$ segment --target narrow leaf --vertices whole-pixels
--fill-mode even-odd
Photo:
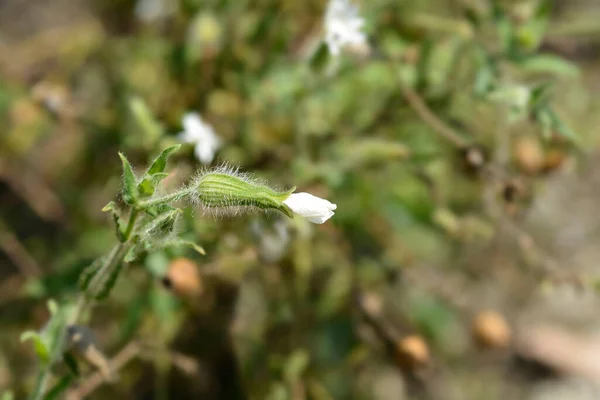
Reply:
[[[151,175],[164,172],[168,158],[170,154],[178,150],[182,145],[178,144],[164,149],[162,152],[152,163],[147,172],[148,175]]]
[[[68,389],[74,379],[73,375],[69,374],[61,378],[49,391],[44,397],[44,400],[51,400],[60,399],[62,394]]]
[[[124,155],[121,153],[118,154],[121,159],[123,167],[123,198],[126,203],[131,204],[135,204],[137,199],[137,191],[136,193],[137,182],[131,165]]]
[[[47,363],[50,359],[50,354],[49,350],[39,334],[34,331],[27,331],[22,333],[20,337],[20,341],[23,342],[30,340],[33,341],[34,349],[38,357],[43,363]]]

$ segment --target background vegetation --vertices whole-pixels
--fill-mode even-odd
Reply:
[[[118,370],[119,380],[106,384],[98,369],[83,360],[65,398],[198,399],[595,399],[600,378],[600,326],[598,294],[600,163],[595,153],[600,141],[599,3],[594,1],[378,0],[358,2],[370,47],[331,58],[322,45],[324,0],[151,1],[9,0],[0,3],[0,386],[17,399],[26,398],[33,388],[37,361],[32,344],[18,340],[23,331],[42,329],[49,319],[48,298],[59,303],[76,295],[78,274],[115,243],[114,230],[102,207],[117,199],[122,168],[116,152],[123,151],[140,171],[162,149],[176,143],[184,113],[197,111],[224,140],[213,165],[228,162],[284,188],[295,186],[338,204],[336,215],[322,226],[274,213],[217,220],[189,208],[179,229],[184,237],[205,247],[206,257],[184,247],[150,251],[127,268],[108,300],[97,305],[87,324],[97,337],[98,347]],[[189,144],[172,156],[165,185],[172,188],[200,167]],[[140,3],[164,5],[155,16]],[[56,366],[56,377],[74,374],[64,365]]]

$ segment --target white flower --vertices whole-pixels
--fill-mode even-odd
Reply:
[[[184,131],[178,134],[178,139],[186,143],[191,143],[195,145],[194,153],[196,157],[201,163],[207,165],[213,161],[216,151],[222,146],[222,142],[215,132],[213,127],[203,121],[197,113],[186,113],[182,120]]]
[[[332,55],[337,56],[340,54],[342,48],[346,46],[361,46],[365,44],[367,39],[365,34],[361,30],[364,24],[364,19],[358,14],[358,8],[350,3],[349,0],[330,0],[326,11],[325,20],[325,41]]]
[[[285,200],[283,202],[290,210],[296,214],[306,218],[311,222],[317,224],[321,224],[323,223],[334,215],[333,210],[337,209],[337,205],[308,193],[300,192],[302,193],[293,193]]]
[[[135,7],[135,16],[142,21],[149,23],[168,17],[177,11],[177,2],[170,0],[138,0]]]

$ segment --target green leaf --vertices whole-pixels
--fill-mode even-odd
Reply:
[[[129,263],[133,262],[139,257],[141,252],[143,251],[143,247],[142,245],[138,243],[130,248],[125,255],[123,259],[124,263]]]
[[[107,205],[103,207],[101,211],[103,212],[107,212],[112,211],[116,209],[116,205],[114,201],[110,201]]]
[[[58,397],[69,388],[74,379],[73,375],[69,374],[61,378],[48,392],[44,397],[44,400],[54,400],[62,397]]]
[[[123,167],[123,189],[122,193],[124,201],[129,204],[135,204],[137,200],[137,181],[131,165],[124,155],[119,152],[119,156],[121,159]]]
[[[199,245],[191,241],[178,238],[169,238],[160,242],[163,247],[185,246],[190,248],[202,255],[206,254],[204,248]]]
[[[555,130],[559,135],[564,137],[568,139],[573,143],[578,145],[579,139],[575,133],[575,132],[571,130],[569,126],[562,120],[554,110],[550,108],[548,111],[552,125]]]
[[[153,175],[159,173],[163,173],[165,169],[168,158],[170,154],[178,150],[182,146],[179,144],[169,147],[162,151],[162,152],[152,163],[147,172],[148,175]]]
[[[539,84],[531,89],[531,93],[529,105],[532,111],[535,112],[543,107],[547,106],[549,101],[553,86],[552,82],[546,82]]]
[[[12,391],[6,391],[1,394],[3,395],[0,395],[0,400],[13,400],[15,399],[14,394]]]
[[[156,186],[152,179],[148,177],[146,177],[139,183],[138,188],[138,194],[142,197],[149,197],[153,195],[155,191]]]
[[[65,353],[64,356],[64,360],[72,375],[79,377],[80,375],[79,367],[76,358],[70,353]]]
[[[529,57],[527,57],[517,63],[525,72],[539,74],[548,73],[561,76],[572,77],[578,76],[580,71],[576,65],[560,57],[550,54],[539,54]]]
[[[112,200],[101,210],[104,212],[111,212],[112,217],[115,225],[115,233],[117,237],[120,242],[124,242],[126,240],[124,232],[124,228],[121,223],[121,217],[120,212],[116,204]]]
[[[539,122],[542,127],[544,138],[549,139],[551,138],[552,134],[557,134],[569,140],[573,145],[580,146],[579,138],[551,107],[546,106],[536,111],[534,115],[535,119]]]
[[[321,42],[312,54],[309,61],[310,68],[316,73],[322,72],[328,63],[330,56],[329,51],[325,42]]]
[[[91,293],[91,296],[96,300],[102,300],[107,298],[115,284],[125,263],[123,262],[117,262],[111,270],[107,271],[106,276],[103,276],[103,281],[100,288],[95,293]]]
[[[47,307],[51,315],[54,316],[58,313],[59,309],[58,305],[55,300],[51,299],[50,298],[47,302]]]
[[[306,370],[310,362],[310,355],[306,350],[302,349],[298,349],[293,352],[286,360],[283,369],[283,375],[285,379],[288,383],[294,383],[299,381]]]
[[[22,333],[20,337],[20,341],[23,342],[30,340],[33,341],[34,349],[40,361],[45,364],[49,362],[50,358],[50,352],[46,344],[42,338],[37,332],[29,330]]]
[[[93,263],[84,269],[80,275],[78,285],[81,290],[85,292],[89,285],[92,279],[96,274],[101,267],[104,261],[104,257],[99,257],[101,258],[96,259]]]

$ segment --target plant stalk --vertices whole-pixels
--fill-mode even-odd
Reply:
[[[62,327],[57,344],[51,353],[50,359],[46,364],[42,366],[37,378],[35,388],[29,398],[31,400],[43,400],[45,394],[52,374],[52,367],[61,359],[67,340],[67,330],[70,325],[76,324],[87,305],[88,299],[85,293],[81,293],[78,298],[72,311],[67,323]],[[138,209],[132,209],[124,234],[125,238],[125,242],[120,242],[113,247],[105,261],[98,271],[97,276],[101,276],[121,261],[130,245],[130,241],[139,213]],[[94,286],[98,284],[102,280],[94,279],[89,283],[93,293]]]

